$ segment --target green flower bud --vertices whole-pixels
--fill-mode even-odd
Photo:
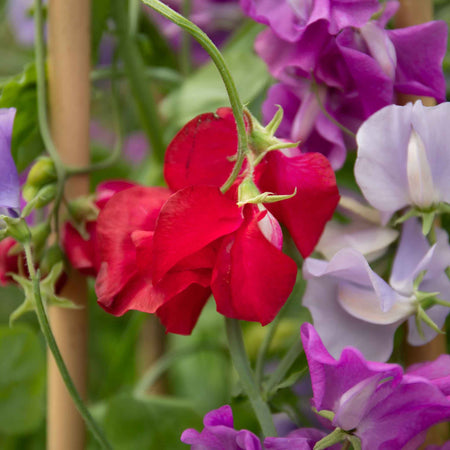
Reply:
[[[33,186],[37,188],[40,188],[48,184],[53,183],[57,181],[57,175],[54,163],[51,158],[47,157],[43,157],[38,159],[31,169],[27,177],[26,186]]]

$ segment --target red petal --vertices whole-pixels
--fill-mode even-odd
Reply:
[[[257,184],[261,191],[267,191],[282,195],[293,193],[297,187],[297,194],[290,199],[266,205],[270,212],[281,222],[285,225],[292,236],[297,247],[303,257],[309,256],[320,238],[326,223],[331,218],[339,200],[339,196],[334,173],[328,161],[323,155],[316,153],[307,153],[292,157],[285,156],[279,151],[273,151],[268,154],[263,162],[257,167],[258,171]]]
[[[169,145],[165,154],[164,175],[168,186],[175,191],[191,185],[209,185],[220,186],[226,181],[232,170],[235,163],[229,159],[237,153],[237,133],[233,116],[226,113],[223,117],[212,113],[207,113],[196,117],[185,125],[177,134]]]
[[[204,287],[197,284],[191,284],[188,288],[160,307],[156,313],[162,323],[166,328],[167,332],[185,335],[190,335],[205,304],[211,294],[209,287]]]
[[[103,275],[97,278],[96,290],[100,303],[109,304],[115,295],[119,293],[130,279],[137,273],[136,258],[136,249],[131,236],[135,230],[154,231],[157,217],[162,206],[171,193],[168,189],[137,186],[117,193],[110,199],[100,214],[97,223],[98,247],[103,268]]]
[[[228,317],[250,321],[256,321],[264,325],[272,321],[289,296],[294,286],[297,272],[297,267],[294,261],[271,244],[263,235],[258,225],[258,221],[261,217],[253,207],[245,207],[245,222],[235,233],[224,238],[217,259],[217,263],[213,271],[211,287],[217,306],[218,312]]]
[[[10,255],[9,253],[12,247],[16,245],[16,241],[10,237],[6,237],[0,241],[0,286],[4,286],[11,282],[12,278],[6,274],[10,273],[19,273],[19,266],[18,262],[19,258],[17,254]]]
[[[85,275],[90,276],[96,276],[100,267],[99,253],[96,248],[97,237],[96,236],[96,222],[86,222],[86,230],[89,236],[89,239],[85,240],[79,233],[70,223],[66,222],[63,229],[63,235],[62,240],[65,252],[72,266]]]
[[[185,258],[199,251],[217,239],[236,230],[243,221],[241,211],[234,202],[222,194],[218,188],[211,186],[190,186],[172,195],[162,208],[156,227],[153,242],[153,281],[158,282],[168,271]]]
[[[136,184],[132,182],[125,180],[109,180],[101,183],[97,186],[96,191],[96,202],[97,206],[101,209],[105,206],[106,202],[115,194],[126,189],[136,186]]]

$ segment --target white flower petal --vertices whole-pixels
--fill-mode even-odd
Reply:
[[[390,105],[378,111],[362,124],[357,134],[358,153],[355,165],[355,174],[356,180],[368,202],[381,211],[393,212],[407,205],[410,201],[406,168],[408,144],[411,132],[412,103],[405,106]]]

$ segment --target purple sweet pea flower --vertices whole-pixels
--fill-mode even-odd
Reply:
[[[207,33],[214,43],[218,46],[222,45],[229,36],[242,22],[244,17],[238,1],[236,0],[192,0],[189,19]],[[176,25],[155,12],[148,7],[144,7],[159,26],[164,35],[176,50],[180,47],[182,34],[180,28]],[[197,42],[193,42],[193,55],[195,62],[202,63],[207,60],[208,54]],[[183,0],[168,0],[165,3],[176,11],[182,12]]]
[[[364,22],[357,27],[344,27],[336,37],[328,32],[328,22],[322,18],[307,25],[298,40],[292,42],[280,37],[273,28],[266,30],[259,35],[255,43],[255,50],[267,64],[272,75],[282,82],[271,89],[263,108],[265,122],[270,120],[276,105],[281,105],[286,112],[282,126],[281,136],[295,141],[301,140],[305,148],[314,147],[329,157],[334,168],[340,168],[345,158],[345,148],[355,148],[355,141],[348,134],[344,134],[337,124],[322,114],[323,107],[338,123],[355,133],[363,121],[384,106],[394,103],[398,92],[410,94],[431,96],[442,102],[445,98],[445,81],[442,70],[442,63],[446,48],[447,27],[445,23],[438,21],[397,30],[383,29],[395,8],[389,6],[378,20]]]
[[[450,397],[450,355],[446,354],[442,354],[435,361],[415,364],[409,367],[406,372],[410,375],[420,376],[427,379],[440,389],[441,392],[448,397]]]
[[[355,0],[351,1],[333,0],[299,0],[295,1],[285,0],[278,2],[267,0],[241,0],[241,4],[246,14],[256,21],[270,26],[274,33],[282,39],[289,42],[294,42],[299,40],[309,26],[319,21],[326,21],[328,33],[335,35],[345,27],[359,27],[365,24],[381,7],[378,0]]]
[[[406,448],[411,449],[418,448],[424,438],[427,429],[437,423],[450,419],[450,402],[436,386],[427,379],[420,376],[404,375],[401,367],[395,364],[386,364],[367,361],[357,349],[349,347],[343,349],[339,360],[335,360],[328,352],[313,326],[306,323],[301,328],[302,339],[310,370],[314,396],[311,404],[319,411],[328,411],[333,414],[332,425],[350,433],[360,439],[363,450],[394,449]]]
[[[404,106],[390,105],[377,112],[362,125],[357,135],[358,155],[355,167],[355,177],[364,195],[370,204],[380,210],[391,214],[404,207],[410,205],[426,210],[441,202],[450,203],[450,136],[449,132],[450,102],[433,107],[425,107],[419,100],[414,105],[410,103]]]
[[[0,213],[11,215],[14,210],[18,210],[20,206],[20,187],[18,173],[11,154],[11,142],[14,118],[16,112],[15,108],[9,108],[7,109],[0,109],[0,170],[1,174],[0,179]]]
[[[211,411],[204,416],[204,425],[205,427],[200,433],[194,429],[188,429],[183,432],[181,437],[181,441],[186,444],[190,444],[192,450],[263,450],[259,438],[248,430],[235,430],[234,428],[232,411],[230,405],[225,405],[218,409]]]
[[[330,262],[307,258],[303,267],[304,278],[309,279],[304,297],[304,305],[309,308],[318,332],[332,355],[336,356],[348,345],[355,345],[367,358],[378,361],[386,361],[391,354],[395,329],[405,320],[409,319],[409,329],[408,342],[412,345],[422,345],[435,337],[436,332],[427,325],[423,324],[423,339],[417,329],[415,318],[419,302],[417,292],[414,287],[414,282],[421,272],[427,271],[418,288],[420,292],[439,292],[438,297],[446,301],[450,301],[450,282],[444,273],[445,269],[450,263],[450,249],[446,232],[437,229],[437,243],[431,249],[422,233],[419,222],[414,218],[404,224],[403,231],[388,284],[372,270],[362,254],[355,250],[349,248],[338,251]],[[445,306],[435,305],[425,311],[440,329],[450,309]]]
[[[33,12],[33,0],[9,0],[8,5],[8,17],[17,41],[24,46],[32,46],[34,43],[34,38],[35,30]],[[42,0],[45,5],[47,0]]]
[[[313,450],[315,444],[327,435],[325,432],[312,428],[302,428],[304,429],[299,429],[292,432],[286,437],[269,437],[264,440],[264,448],[267,450]],[[333,445],[327,448],[334,450],[338,450],[342,447],[339,445]]]

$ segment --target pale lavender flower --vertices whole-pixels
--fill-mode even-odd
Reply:
[[[331,423],[333,427],[338,427],[361,440],[362,450],[393,449],[416,449],[423,441],[427,429],[437,423],[450,419],[450,400],[431,382],[427,378],[422,376],[403,374],[402,368],[395,364],[386,364],[367,361],[357,349],[350,347],[344,348],[337,361],[328,352],[313,326],[306,323],[301,328],[302,339],[310,370],[314,396],[311,404],[319,411],[331,412],[332,417]]]
[[[304,297],[304,305],[308,307],[312,315],[317,330],[331,354],[335,356],[339,355],[343,348],[350,345],[357,347],[367,358],[379,361],[386,361],[391,354],[395,330],[404,320],[409,320],[409,329],[408,342],[413,345],[422,345],[435,337],[436,331],[423,323],[423,338],[416,326],[415,316],[419,305],[419,292],[438,292],[438,298],[445,301],[450,301],[450,282],[444,273],[445,269],[450,263],[450,249],[446,233],[438,228],[437,233],[437,243],[431,248],[422,233],[419,222],[415,219],[411,219],[404,224],[400,242],[390,277],[389,284],[373,271],[361,253],[353,249],[339,250],[329,262],[310,258],[306,259],[303,268],[304,277],[309,280]],[[441,328],[449,311],[448,307],[437,304],[426,310],[427,315]],[[417,290],[413,283],[424,270],[425,274]]]
[[[188,429],[183,432],[181,437],[181,441],[186,444],[190,444],[192,450],[263,450],[259,438],[248,430],[235,430],[234,427],[232,411],[230,405],[225,405],[220,408],[207,413],[204,418],[204,428],[200,433],[194,429]]]
[[[370,204],[382,211],[392,213],[408,205],[427,210],[436,206],[441,202],[450,203],[450,103],[444,103],[434,107],[425,107],[419,99],[414,105],[410,103],[404,106],[390,105],[377,112],[362,125],[357,135],[358,155],[355,167],[355,177],[364,195]]]
[[[17,215],[13,212],[19,209],[20,205],[20,186],[18,174],[11,153],[11,143],[14,119],[16,111],[14,107],[7,109],[0,109],[0,213],[10,215]]]

